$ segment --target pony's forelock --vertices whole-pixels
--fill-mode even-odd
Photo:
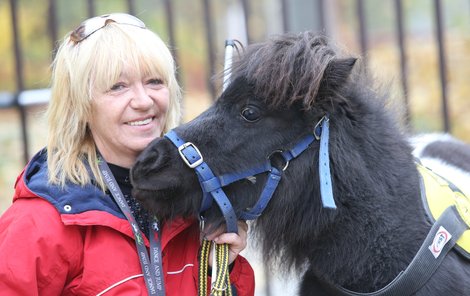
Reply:
[[[315,35],[309,31],[297,34],[288,34],[272,38],[265,42],[250,46],[238,61],[234,63],[234,76],[243,76],[255,86],[254,94],[264,99],[269,107],[276,108],[284,104],[288,106],[300,102],[305,109],[310,109],[317,95],[324,72],[331,60],[337,55],[328,42],[328,39],[324,36]]]

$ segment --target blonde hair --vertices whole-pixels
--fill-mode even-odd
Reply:
[[[110,23],[85,39],[76,44],[69,39],[70,33],[65,37],[58,50],[52,66],[51,100],[46,113],[48,124],[47,154],[48,164],[49,182],[64,187],[67,181],[77,184],[84,185],[91,181],[91,173],[95,178],[99,187],[105,191],[106,187],[99,171],[95,144],[87,125],[91,115],[91,103],[95,92],[108,90],[115,83],[122,72],[124,67],[129,66],[135,69],[144,77],[157,75],[169,89],[170,95],[169,107],[163,132],[167,132],[178,124],[181,118],[180,109],[181,91],[175,77],[175,66],[173,58],[168,48],[160,38],[150,30],[130,25],[114,23]]]

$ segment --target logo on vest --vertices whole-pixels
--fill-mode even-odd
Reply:
[[[449,242],[452,236],[443,226],[440,226],[434,238],[432,243],[429,247],[429,249],[435,258],[438,258],[447,242]]]

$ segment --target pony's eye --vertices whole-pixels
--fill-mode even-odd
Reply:
[[[255,122],[259,120],[260,118],[260,111],[257,107],[253,106],[247,106],[241,111],[241,115],[246,121],[251,122]]]

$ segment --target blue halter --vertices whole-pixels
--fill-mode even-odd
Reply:
[[[203,196],[200,211],[201,214],[211,207],[213,200],[215,200],[221,211],[225,219],[227,227],[227,232],[238,232],[237,219],[248,220],[253,220],[260,216],[269,202],[281,179],[282,173],[288,166],[289,162],[298,156],[308,148],[313,141],[320,140],[319,161],[320,189],[323,207],[335,209],[336,207],[333,197],[331,176],[329,164],[329,153],[328,149],[329,133],[329,119],[326,115],[316,124],[314,133],[306,136],[290,150],[282,151],[274,151],[271,155],[278,153],[283,157],[285,164],[283,168],[279,169],[271,165],[271,159],[268,157],[267,161],[245,171],[215,176],[211,169],[203,159],[202,155],[196,146],[190,142],[186,142],[178,136],[174,130],[169,131],[165,136],[176,146],[183,161],[191,168],[195,170],[203,192]],[[270,172],[264,188],[258,200],[254,206],[247,211],[241,211],[237,216],[230,202],[222,188],[232,183],[265,172]]]

